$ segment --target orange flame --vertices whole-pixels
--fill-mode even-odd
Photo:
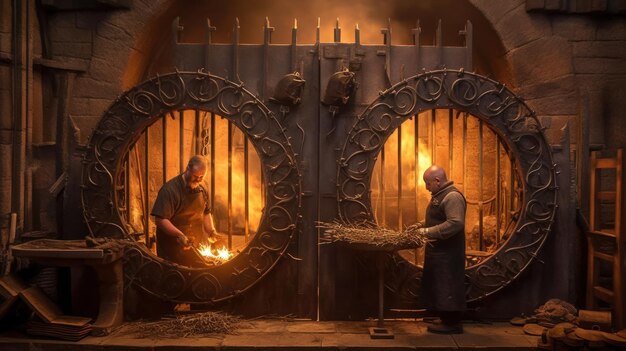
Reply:
[[[198,251],[202,256],[217,260],[221,262],[229,261],[234,255],[224,246],[218,249],[217,248],[213,248],[210,244],[208,245],[201,244]]]

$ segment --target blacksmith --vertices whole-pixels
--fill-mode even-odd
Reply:
[[[432,241],[426,245],[425,250],[421,297],[427,309],[439,316],[439,320],[429,325],[427,329],[431,332],[438,333],[455,334],[463,332],[461,318],[466,307],[464,275],[465,271],[465,229],[466,199],[447,177],[443,168],[434,165],[425,171],[423,177],[426,189],[432,193],[431,200],[426,210],[425,224],[418,231]]]
[[[189,266],[199,266],[201,262],[193,251],[188,249],[191,242],[195,245],[213,243],[216,239],[216,232],[209,206],[207,192],[203,186],[202,182],[207,170],[207,166],[204,156],[192,156],[184,172],[165,183],[160,189],[153,207],[151,213],[155,217],[157,242],[157,255],[172,262]]]

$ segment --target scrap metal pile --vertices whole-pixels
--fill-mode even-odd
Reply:
[[[138,321],[126,325],[122,333],[125,334],[131,334],[138,338],[166,338],[195,337],[208,336],[218,334],[231,334],[238,328],[241,323],[240,318],[219,312],[205,312],[185,315],[179,315],[174,318],[164,319],[152,322]]]

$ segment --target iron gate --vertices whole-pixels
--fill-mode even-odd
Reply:
[[[384,159],[384,143],[409,120],[415,120],[414,145],[418,145],[418,121],[421,113],[432,111],[434,131],[437,111],[459,116],[474,116],[480,125],[480,146],[482,151],[483,123],[496,138],[498,155],[503,152],[511,162],[509,194],[516,197],[507,209],[509,226],[496,225],[496,237],[504,239],[496,251],[467,268],[469,298],[476,301],[508,285],[528,265],[542,245],[553,221],[556,195],[554,168],[549,150],[536,117],[520,99],[499,83],[468,71],[471,67],[471,23],[460,32],[466,38],[464,47],[443,47],[439,28],[435,46],[420,44],[420,28],[413,29],[415,45],[392,45],[391,27],[383,29],[384,45],[361,45],[356,27],[355,43],[341,43],[341,29],[337,25],[334,43],[297,44],[297,28],[293,28],[291,45],[271,44],[271,27],[266,23],[264,45],[240,45],[238,24],[234,25],[232,44],[211,43],[212,26],[207,25],[205,44],[173,43],[176,62],[181,71],[155,77],[122,94],[104,115],[93,134],[85,156],[82,194],[85,218],[92,235],[103,237],[149,237],[149,193],[143,193],[143,229],[137,235],[130,222],[130,152],[144,134],[145,165],[149,159],[148,127],[168,116],[183,118],[185,109],[228,119],[229,153],[231,128],[239,129],[258,155],[262,173],[263,210],[255,234],[231,261],[200,269],[179,266],[156,257],[144,244],[137,244],[126,253],[125,274],[129,282],[154,295],[170,301],[213,304],[239,297],[236,309],[247,314],[288,313],[319,319],[359,319],[372,313],[375,300],[374,275],[367,257],[333,246],[320,247],[316,222],[337,220],[356,222],[376,220],[371,201],[372,177],[377,159]],[[412,306],[416,301],[421,272],[419,266],[395,254],[387,259],[388,307]],[[215,154],[214,137],[202,145],[197,118],[193,132],[197,141],[185,147],[183,127],[179,127],[179,163],[194,150],[210,145],[211,156]],[[398,148],[398,226],[402,225],[402,166]],[[484,204],[481,190],[479,229],[482,238]],[[231,242],[231,200],[228,196],[229,246]],[[450,137],[448,163],[453,164],[454,147]],[[416,181],[414,207],[419,207],[418,185]],[[163,168],[167,170],[166,151],[162,153]],[[167,143],[163,121],[163,149]],[[174,38],[180,27],[174,22]],[[413,173],[418,174],[417,155]]]

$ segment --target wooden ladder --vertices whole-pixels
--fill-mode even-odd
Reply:
[[[624,222],[626,218],[626,205],[622,187],[626,182],[623,170],[624,162],[624,154],[622,149],[618,149],[615,157],[604,157],[597,151],[591,152],[590,223],[590,229],[587,235],[588,243],[588,253],[587,294],[586,301],[588,309],[601,309],[599,302],[602,301],[611,306],[613,313],[613,325],[619,329],[626,328],[626,308],[625,304],[626,284],[626,238]],[[610,267],[611,275],[607,282],[600,283],[601,273],[609,271]],[[606,262],[605,266],[601,270],[601,262]]]

